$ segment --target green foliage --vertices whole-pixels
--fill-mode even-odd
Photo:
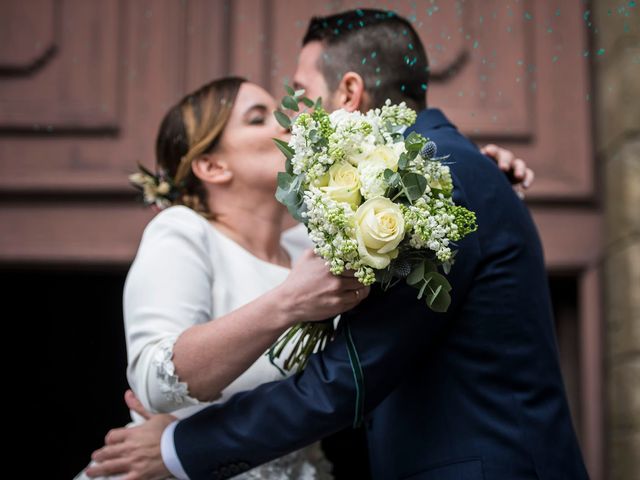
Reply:
[[[276,199],[285,205],[291,214],[297,221],[301,222],[304,220],[301,215],[304,206],[303,197],[301,190],[302,186],[302,176],[284,172],[278,172],[277,182]]]
[[[451,290],[451,286],[446,278],[438,272],[435,264],[429,260],[425,259],[416,263],[406,280],[408,284],[419,290],[418,299],[424,298],[427,306],[434,311],[442,313],[446,312],[451,302],[451,298],[449,293]]]
[[[411,172],[404,172],[401,176],[402,186],[402,190],[406,197],[411,202],[413,202],[421,197],[425,192],[427,185],[427,181],[424,176]]]
[[[299,111],[298,102],[295,97],[289,96],[285,96],[282,100],[281,105],[285,108],[295,111]]]
[[[274,113],[275,118],[281,126],[286,129],[290,129],[291,127],[291,119],[284,113],[278,110],[274,111]]]

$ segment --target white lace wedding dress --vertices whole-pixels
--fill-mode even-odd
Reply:
[[[216,229],[205,219],[186,207],[174,206],[159,213],[146,228],[136,257],[127,277],[124,294],[124,312],[128,359],[128,381],[140,400],[155,411],[170,412],[181,419],[209,405],[189,396],[188,387],[175,374],[172,358],[173,345],[181,332],[194,325],[212,321],[248,303],[284,281],[290,270],[259,259]],[[238,480],[318,480],[331,479],[331,467],[317,443],[234,477]],[[254,364],[225,389],[215,403],[224,401],[237,392],[253,389],[260,384],[284,378],[265,356],[261,356]],[[283,244],[294,260],[310,244],[303,226],[298,226],[283,235]],[[89,479],[82,471],[75,480]],[[132,413],[134,424],[141,420]]]

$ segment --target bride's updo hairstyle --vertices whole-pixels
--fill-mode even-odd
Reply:
[[[191,166],[193,160],[204,154],[210,153],[215,147],[229,118],[240,87],[246,79],[235,77],[226,77],[212,81],[185,97],[166,114],[160,126],[156,141],[156,159],[158,171],[163,173],[170,181],[174,190],[171,203],[175,205],[185,205],[207,218],[211,218],[212,214],[207,197],[207,191],[202,181],[193,174]]]

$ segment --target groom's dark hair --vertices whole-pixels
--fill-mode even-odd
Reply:
[[[394,103],[405,101],[409,107],[419,111],[425,107],[429,72],[428,60],[421,40],[409,21],[392,11],[368,9],[356,9],[324,17],[312,17],[303,40],[303,46],[312,41],[321,41],[325,49],[319,61],[318,69],[322,72],[331,91],[335,91],[344,74],[350,71],[358,73],[364,80],[365,88],[371,99],[372,107],[380,107],[388,97]]]

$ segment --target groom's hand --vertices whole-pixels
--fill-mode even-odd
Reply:
[[[97,450],[92,454],[92,458],[96,463],[92,465],[85,471],[89,477],[95,477],[121,474],[123,480],[162,480],[172,476],[162,461],[160,444],[163,431],[176,418],[167,414],[158,414],[150,417],[144,424],[135,427],[115,429],[110,431],[105,438],[105,446]]]

